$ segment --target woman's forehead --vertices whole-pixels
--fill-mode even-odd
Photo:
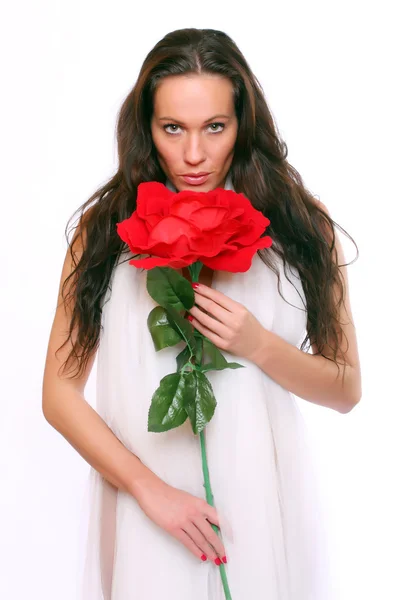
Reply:
[[[204,75],[197,75],[193,76],[172,76],[164,78],[156,90],[154,97],[154,109],[157,119],[169,119],[177,120],[182,124],[189,120],[193,120],[192,124],[202,124],[218,115],[222,118],[230,118],[233,113],[233,101],[232,84],[230,80],[226,78]]]

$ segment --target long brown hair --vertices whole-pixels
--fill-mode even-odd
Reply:
[[[73,377],[83,373],[89,359],[99,345],[103,298],[110,284],[113,269],[125,246],[117,233],[116,224],[129,217],[135,208],[137,188],[141,182],[154,181],[165,183],[166,177],[159,164],[150,129],[155,89],[165,76],[210,73],[229,78],[232,83],[238,130],[230,173],[235,191],[243,193],[271,222],[266,232],[275,240],[271,249],[258,251],[262,260],[279,276],[274,255],[298,270],[306,298],[307,334],[299,349],[306,350],[309,344],[315,343],[320,354],[326,346],[332,348],[332,360],[339,365],[337,358],[342,355],[342,364],[346,364],[339,337],[339,309],[345,298],[339,265],[334,262],[335,247],[335,226],[341,229],[318,204],[314,197],[305,187],[299,172],[287,162],[287,145],[280,137],[260,85],[237,46],[228,35],[218,30],[189,28],[170,32],[154,46],[145,59],[136,82],[120,108],[116,126],[119,162],[117,173],[96,191],[80,208],[79,224],[70,246],[74,268],[63,284],[63,293],[70,281],[70,287],[63,300],[72,306],[71,320],[67,338],[59,350],[71,339],[73,348],[62,366],[66,372],[69,364],[77,367]],[[85,240],[79,260],[72,249],[79,238]]]

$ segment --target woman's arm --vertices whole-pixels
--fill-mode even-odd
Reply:
[[[339,365],[340,375],[335,363],[320,355],[309,354],[299,349],[272,332],[265,330],[264,341],[258,349],[250,359],[270,377],[283,387],[301,398],[317,404],[331,408],[343,413],[347,413],[359,402],[361,395],[361,380],[359,363],[347,364],[345,372],[344,381],[342,380],[343,372],[343,365]]]
[[[343,365],[339,364],[340,374],[336,364],[327,358],[332,356],[331,349],[326,345],[322,355],[317,354],[317,347],[312,343],[313,355],[300,350],[274,333],[265,329],[250,311],[221,292],[202,284],[195,284],[195,306],[190,309],[190,319],[194,327],[207,337],[218,347],[235,355],[249,359],[280,385],[301,398],[336,410],[342,413],[349,412],[361,399],[361,376],[356,334],[351,311],[346,267],[340,267],[344,288],[344,304],[341,304],[339,321],[344,325],[339,331],[340,346],[345,353],[347,363],[343,377]],[[336,234],[334,258],[340,264],[345,264],[345,259],[340,241]],[[321,209],[326,210],[325,206],[320,202]]]
[[[121,443],[97,412],[87,403],[82,392],[69,385],[56,385],[48,383],[46,374],[43,397],[43,412],[46,419],[78,452],[86,461],[114,486],[131,494],[138,498],[138,491],[156,477],[140,460]]]
[[[323,352],[324,356],[317,354],[317,346],[312,344],[313,354],[309,354],[288,343],[277,335],[264,329],[261,346],[255,350],[251,360],[279,384],[301,398],[336,410],[342,413],[348,413],[361,399],[361,377],[360,364],[356,334],[350,303],[347,267],[343,265],[340,269],[344,287],[345,301],[341,304],[339,321],[344,324],[339,329],[339,341],[345,353],[347,364],[343,379],[343,365],[339,364],[340,374],[335,363],[325,356],[331,357],[331,350],[327,345]],[[345,258],[342,246],[335,230],[335,248],[334,259],[340,264],[345,264]],[[318,202],[319,206],[329,214],[327,209],[323,203]]]
[[[43,378],[42,409],[46,420],[67,439],[86,461],[103,475],[113,485],[134,495],[139,487],[155,476],[140,460],[121,443],[98,413],[89,405],[84,396],[84,389],[95,359],[95,353],[90,359],[83,375],[74,379],[59,376],[58,371],[68,354],[71,347],[69,342],[55,357],[56,350],[65,340],[69,325],[69,311],[64,308],[62,294],[62,284],[73,268],[70,250],[67,250],[61,276],[56,312],[52,326],[49,341]],[[74,247],[78,259],[81,251],[80,241]]]
[[[216,509],[203,499],[169,485],[142,463],[138,457],[125,447],[95,410],[88,404],[84,396],[84,391],[96,354],[91,357],[83,374],[71,379],[59,375],[58,371],[68,355],[71,342],[62,348],[56,358],[55,353],[65,339],[69,326],[71,306],[66,312],[62,299],[62,284],[73,268],[70,251],[68,249],[62,272],[57,308],[50,335],[43,381],[43,396],[42,407],[45,418],[58,432],[62,434],[86,461],[114,486],[132,495],[149,518],[180,542],[195,556],[200,560],[210,559],[220,564],[221,559],[226,561],[224,545],[210,524],[220,525]]]

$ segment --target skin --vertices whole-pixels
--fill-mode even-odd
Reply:
[[[191,75],[189,76],[169,76],[162,81],[156,91],[154,98],[153,115],[151,123],[152,138],[157,151],[161,168],[178,191],[191,190],[206,192],[219,187],[223,187],[232,162],[237,134],[238,124],[234,108],[232,84],[229,79],[217,76],[205,75]],[[180,175],[191,173],[206,172],[211,173],[207,181],[198,187],[185,182]],[[227,115],[213,118],[216,115]]]

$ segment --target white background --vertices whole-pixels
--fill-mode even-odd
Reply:
[[[358,335],[363,377],[363,396],[360,404],[347,416],[301,401],[316,443],[339,549],[341,600],[409,598],[409,475],[409,306],[406,291],[409,271],[407,258],[409,186],[408,182],[409,96],[405,88],[408,81],[408,24],[404,17],[404,2],[259,2],[153,3],[95,0],[24,1],[3,6],[1,122],[1,316],[1,416],[0,423],[1,509],[0,536],[2,597],[10,599],[75,600],[82,501],[88,465],[44,419],[41,408],[41,386],[47,343],[56,303],[60,273],[66,249],[64,228],[72,213],[116,171],[115,121],[120,105],[134,83],[145,55],[166,32],[184,27],[208,27],[224,30],[236,41],[262,85],[279,128],[289,148],[289,162],[297,168],[309,189],[327,205],[333,218],[351,234],[359,246],[360,257],[349,269],[351,298]],[[347,261],[354,259],[355,247],[342,236]],[[94,371],[86,389],[88,401],[94,403]]]

